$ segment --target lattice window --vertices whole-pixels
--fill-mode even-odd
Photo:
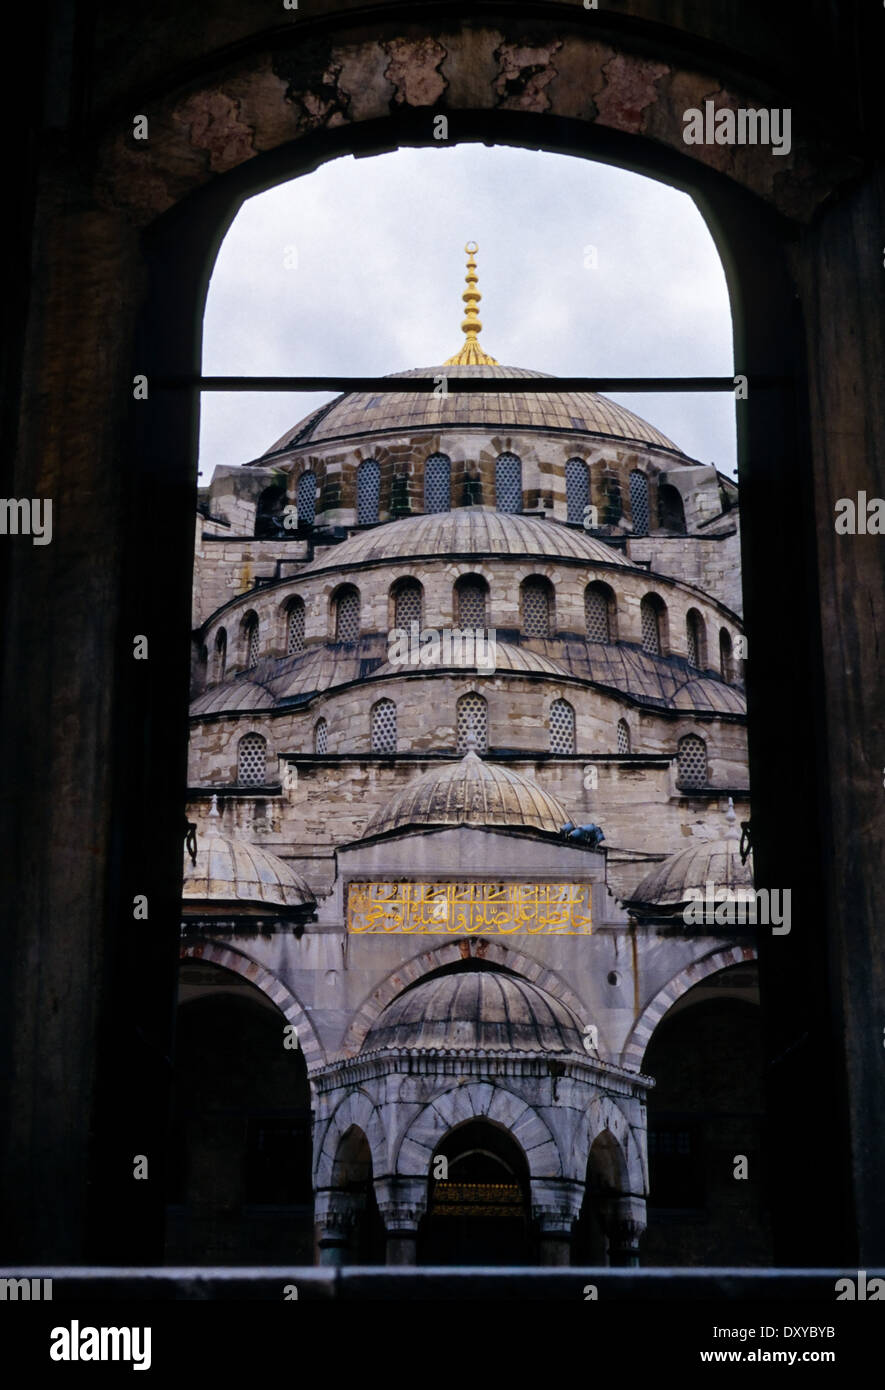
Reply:
[[[371,524],[379,521],[381,469],[376,460],[365,460],[358,466],[356,475],[357,487],[357,524]]]
[[[340,590],[335,600],[335,640],[341,642],[355,641],[359,638],[360,630],[360,600],[358,591],[354,588],[348,587]]]
[[[244,622],[243,629],[246,654],[246,669],[253,669],[257,666],[260,654],[260,645],[259,624],[257,616],[252,614]]]
[[[305,627],[305,607],[303,601],[299,598],[295,598],[288,607],[287,637],[287,655],[301,654],[304,649]]]
[[[706,746],[703,739],[696,735],[689,734],[680,739],[677,746],[677,779],[680,786],[688,788],[699,788],[707,785],[707,761]]]
[[[522,513],[522,467],[519,457],[511,453],[502,453],[496,461],[496,505],[498,511],[508,513]]]
[[[266,740],[262,735],[255,733],[248,733],[239,740],[237,754],[238,781],[241,785],[252,786],[263,786],[266,782]]]
[[[227,636],[225,628],[221,628],[216,634],[214,652],[215,663],[214,668],[214,675],[217,682],[223,681],[225,677],[227,654]]]
[[[629,484],[631,512],[633,524],[633,535],[638,536],[648,536],[650,515],[649,496],[649,486],[647,477],[639,471],[634,471],[630,473]]]
[[[397,714],[395,702],[388,699],[382,699],[373,705],[371,713],[371,728],[372,750],[378,752],[395,752],[397,748]]]
[[[687,652],[689,664],[699,668],[703,665],[704,653],[704,633],[703,620],[695,610],[690,610],[686,619]]]
[[[456,585],[456,607],[458,628],[464,629],[485,630],[487,623],[487,589],[479,580],[468,579]]]
[[[526,637],[548,638],[551,630],[551,613],[552,603],[548,581],[541,579],[527,579],[522,587],[523,631]]]
[[[608,643],[611,639],[610,606],[610,594],[604,585],[592,584],[585,589],[585,619],[587,640]]]
[[[618,721],[617,730],[617,750],[618,754],[630,754],[631,750],[631,739],[629,727],[624,719]]]
[[[575,752],[575,712],[570,703],[563,699],[557,699],[552,703],[550,715],[550,751],[553,753],[570,754]]]
[[[401,583],[396,589],[394,599],[394,626],[399,629],[409,631],[410,622],[416,622],[420,629],[422,622],[422,587],[417,581],[409,580]]]
[[[451,462],[448,456],[436,453],[428,457],[425,464],[424,487],[424,509],[426,513],[446,512],[451,509]]]
[[[720,629],[720,667],[723,680],[730,683],[734,680],[734,673],[733,650],[731,638],[727,630]]]
[[[565,471],[567,509],[567,518],[570,523],[582,524],[585,516],[585,510],[590,500],[589,471],[586,463],[580,459],[571,459],[566,462]]]
[[[661,630],[660,611],[650,598],[644,598],[641,604],[641,629],[643,650],[651,654],[661,654]]]
[[[477,693],[471,692],[459,698],[457,705],[457,740],[459,752],[466,753],[475,740],[475,751],[481,752],[487,751],[488,741],[488,724],[487,703],[484,697]]]
[[[299,525],[306,526],[312,526],[315,520],[316,508],[316,475],[312,472],[305,472],[298,479],[296,498]]]
[[[323,717],[316,722],[314,733],[314,750],[316,754],[325,755],[328,750],[328,729],[327,722]]]

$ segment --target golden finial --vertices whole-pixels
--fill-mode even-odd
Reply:
[[[497,360],[484,353],[478,340],[478,335],[482,328],[482,324],[479,318],[478,304],[482,297],[477,287],[478,283],[475,256],[479,248],[475,241],[469,242],[465,246],[465,251],[468,256],[466,281],[467,287],[462,297],[466,305],[464,321],[461,326],[466,338],[460,352],[446,361],[445,365],[497,365]]]

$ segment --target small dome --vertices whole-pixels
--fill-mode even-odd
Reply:
[[[501,512],[485,507],[458,507],[451,511],[418,515],[387,523],[359,533],[325,550],[298,572],[297,579],[318,572],[353,569],[357,565],[385,560],[436,559],[453,556],[530,557],[579,560],[584,563],[637,568],[617,550],[582,531],[551,520]]]
[[[490,970],[471,970],[440,976],[417,985],[394,1000],[372,1025],[361,1050],[364,1054],[390,1049],[558,1053],[584,1053],[579,1024],[565,1004],[523,979]]]
[[[494,429],[549,430],[570,434],[579,433],[667,450],[684,457],[676,445],[656,428],[626,408],[597,393],[557,390],[557,377],[528,369],[498,365],[442,365],[389,374],[392,382],[403,378],[448,377],[550,379],[551,391],[499,394],[450,392],[446,394],[395,392],[376,395],[364,392],[345,393],[329,405],[316,410],[293,427],[266,452],[264,459],[297,447],[345,439],[361,438],[391,432],[477,427]]]
[[[192,863],[189,853],[185,851],[183,894],[185,902],[223,902],[292,908],[314,903],[314,896],[306,882],[281,859],[254,844],[213,833],[198,832],[196,864]]]
[[[670,856],[654,868],[631,894],[630,902],[672,907],[688,902],[688,890],[699,890],[706,895],[707,883],[713,883],[714,890],[723,889],[753,888],[752,856],[748,856],[746,864],[741,863],[738,838],[721,838],[696,843]]]
[[[467,824],[527,828],[557,835],[570,816],[555,798],[527,777],[499,766],[483,761],[471,750],[457,763],[432,768],[414,780],[372,815],[363,833],[364,838],[412,826],[441,826]]]

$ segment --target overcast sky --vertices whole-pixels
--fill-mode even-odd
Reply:
[[[733,375],[732,324],[724,273],[707,226],[688,195],[632,173],[578,158],[499,146],[462,145],[397,152],[358,160],[348,156],[245,202],[222,245],[212,278],[205,313],[203,371],[207,374],[382,374],[443,363],[461,345],[466,241],[477,240],[482,348],[502,363],[562,375]],[[202,397],[200,468],[204,484],[218,464],[238,465],[259,455],[329,395],[211,394]],[[689,455],[733,475],[736,455],[733,396],[722,394],[613,396],[662,430]],[[587,267],[587,247],[595,247],[597,268]]]

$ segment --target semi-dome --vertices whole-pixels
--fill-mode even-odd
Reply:
[[[388,560],[435,559],[449,556],[536,557],[554,560],[573,559],[589,564],[601,564],[637,568],[616,549],[580,530],[555,521],[503,512],[485,506],[471,506],[395,520],[356,534],[324,551],[298,572],[298,577],[329,570],[349,570],[359,565]]]
[[[183,896],[185,903],[208,902],[293,908],[313,904],[314,896],[306,882],[281,859],[257,845],[211,832],[198,834],[195,864],[186,850],[184,858]]]
[[[554,797],[529,778],[508,769],[481,760],[473,750],[458,762],[432,768],[411,782],[374,813],[363,832],[363,838],[415,826],[446,826],[466,824],[529,829],[557,835],[569,818],[568,813]]]
[[[371,394],[367,392],[346,393],[307,416],[272,445],[263,456],[264,460],[305,446],[397,432],[452,428],[479,427],[499,432],[504,425],[510,429],[585,434],[629,445],[662,449],[684,457],[678,446],[660,431],[628,409],[597,393],[556,390],[555,376],[523,368],[498,365],[454,365],[444,364],[389,374],[386,379],[431,378],[483,378],[550,379],[551,391],[498,394],[451,392],[443,395],[432,392]]]
[[[437,977],[414,986],[389,1004],[370,1029],[361,1050],[363,1054],[390,1049],[555,1053],[584,1053],[579,1026],[570,1010],[547,992],[521,978],[490,970],[470,970]]]
[[[662,907],[676,907],[689,902],[689,892],[699,892],[706,897],[709,883],[714,885],[714,890],[725,889],[731,892],[737,889],[753,889],[752,857],[748,856],[746,864],[741,862],[737,837],[712,839],[694,844],[668,857],[646,876],[630,896],[631,903]]]

